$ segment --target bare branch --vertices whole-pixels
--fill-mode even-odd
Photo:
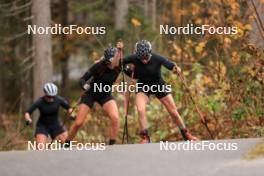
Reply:
[[[12,37],[7,38],[5,42],[7,43],[11,41],[22,37],[27,34],[27,31],[20,33],[15,35]]]
[[[24,58],[22,58],[22,61],[20,65],[22,66],[27,63],[31,58],[32,60],[33,55],[32,54]]]
[[[21,74],[22,74],[32,69],[35,64],[33,61],[32,63],[25,67],[21,72]]]
[[[23,18],[22,20],[25,21],[31,21],[33,19],[33,15],[31,15],[31,16]]]
[[[29,1],[29,2],[23,5],[19,6],[13,6],[15,7],[8,10],[6,10],[3,12],[9,13],[16,12],[14,11],[24,10],[31,6],[32,2],[33,1]]]
[[[10,17],[15,16],[20,14],[21,13],[26,11],[30,9],[21,9],[12,13],[8,13],[3,16]]]

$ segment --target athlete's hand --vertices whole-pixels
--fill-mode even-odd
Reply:
[[[86,83],[85,83],[82,88],[84,89],[82,90],[88,91],[90,89],[90,85]]]
[[[173,72],[178,75],[180,75],[182,71],[181,68],[176,65],[175,65],[173,69]]]
[[[135,70],[135,65],[134,64],[130,64],[129,67],[134,73]]]
[[[25,121],[25,125],[27,125],[27,126],[31,124],[32,122],[32,120],[29,113],[27,111],[24,116]]]
[[[25,125],[28,126],[31,124],[32,124],[32,119],[26,119],[25,121]]]
[[[71,116],[73,115],[69,116],[69,119],[73,121],[76,119],[76,116]]]
[[[116,45],[117,49],[122,50],[124,48],[124,44],[122,40],[119,40]]]

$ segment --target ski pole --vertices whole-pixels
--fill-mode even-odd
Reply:
[[[126,95],[126,94],[124,91],[124,110],[125,118],[125,122],[123,130],[122,144],[124,143],[125,137],[126,135],[126,140],[128,144],[129,139],[128,138],[128,125],[127,118],[128,112],[128,108],[129,98],[127,102]],[[122,62],[123,56],[122,56],[123,54],[121,50],[120,56],[121,60],[121,64],[122,80],[124,86],[125,84],[125,78],[124,71],[123,60]]]
[[[189,88],[188,87],[184,77],[181,73],[177,71],[177,75],[178,74],[180,79],[188,93],[191,100],[194,105],[197,112],[200,118],[201,123],[204,125],[207,131],[210,136],[211,139],[214,139],[214,137],[211,131],[208,126],[208,122],[206,118],[201,111],[198,106],[193,97]]]
[[[126,140],[128,144],[129,139],[128,134],[128,125],[127,118],[128,112],[128,108],[129,98],[127,102],[126,98],[126,94],[124,91],[123,95],[124,93],[124,107],[125,121],[123,130],[122,145],[124,142],[126,136]],[[124,72],[123,57],[123,53],[122,48],[118,48],[120,51],[121,70],[122,76],[122,81],[124,87],[125,84],[125,76]],[[122,39],[119,39],[118,42],[122,42]]]
[[[126,102],[125,117],[125,124],[124,128],[123,135],[122,143],[124,143],[124,138],[126,133],[127,139],[127,144],[128,142],[128,125],[127,120],[128,116],[127,118],[129,110],[130,98],[130,92],[129,90],[127,97],[128,97]],[[132,71],[131,79],[135,78],[134,77],[134,71]]]

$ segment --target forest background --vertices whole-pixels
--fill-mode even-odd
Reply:
[[[192,95],[208,122],[208,126],[216,139],[258,137],[264,137],[264,56],[263,52],[264,42],[264,0],[159,0],[61,0],[0,0],[0,19],[1,23],[0,35],[0,132],[1,144],[18,132],[23,126],[23,112],[37,97],[41,96],[43,83],[52,80],[59,86],[59,94],[68,99],[74,107],[81,93],[78,80],[83,73],[97,60],[102,56],[105,48],[112,45],[121,37],[125,43],[125,55],[132,53],[134,45],[138,40],[146,39],[152,42],[154,51],[177,63],[182,69]],[[191,101],[187,91],[178,77],[165,69],[162,69],[162,73],[167,83],[172,85],[175,102],[190,131],[201,139],[211,139],[200,120],[195,108]],[[182,140],[165,109],[157,99],[153,98],[147,109],[151,137],[154,142],[165,140],[173,141]],[[57,23],[66,26],[73,24],[80,26],[106,26],[107,31],[105,35],[81,35],[77,34],[67,35],[27,35],[27,27],[30,23],[49,27]],[[163,24],[173,26],[185,26],[190,23],[198,26],[205,24],[216,26],[238,26],[238,35],[160,35],[158,26]],[[89,119],[77,136],[77,140],[85,142],[104,142],[108,139],[109,121],[98,104],[92,112]],[[137,114],[134,104],[134,94],[131,94],[128,121],[130,142],[135,143],[139,140]],[[28,140],[33,140],[33,129],[28,129],[11,142],[9,149],[24,149]],[[118,104],[122,125],[124,124],[123,95],[115,92],[114,96]],[[71,123],[62,111],[61,117],[67,128]],[[122,136],[122,129],[120,129],[120,140]],[[120,84],[121,76],[116,83]]]

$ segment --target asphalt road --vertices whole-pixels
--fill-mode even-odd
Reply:
[[[246,152],[259,143],[261,139],[240,139],[236,140],[221,140],[216,143],[223,142],[227,144],[236,143],[237,150],[229,151],[211,151],[208,149],[201,151],[194,150],[190,151],[160,151],[160,143],[143,145],[138,144],[128,145],[121,145],[109,146],[103,151],[79,151],[75,150],[71,151],[20,151],[0,152],[0,175],[3,176],[75,176],[136,176],[173,176],[177,175],[182,176],[263,176],[264,172],[264,158],[253,160],[245,160],[242,158]],[[210,141],[215,144],[217,141]],[[173,146],[180,143],[174,143]]]

